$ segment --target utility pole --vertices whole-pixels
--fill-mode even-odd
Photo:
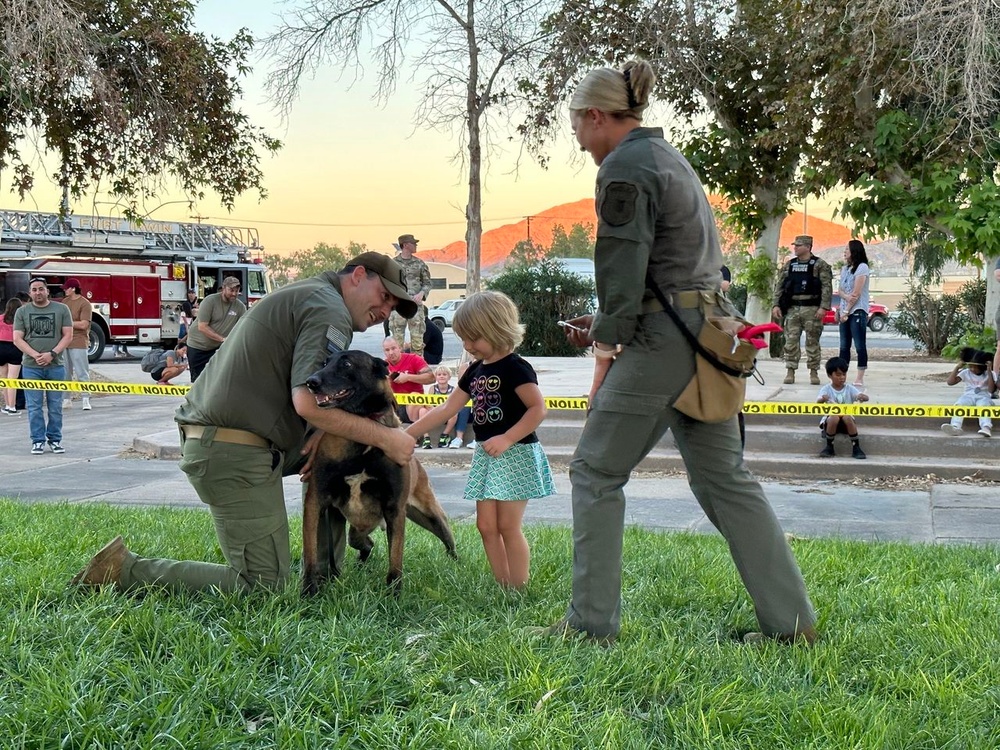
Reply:
[[[531,239],[531,222],[532,216],[526,216],[527,228],[527,239],[530,243]]]

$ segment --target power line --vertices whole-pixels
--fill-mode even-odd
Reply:
[[[232,223],[259,224],[293,226],[331,228],[383,228],[404,226],[411,227],[421,227],[464,225],[468,222],[464,220],[433,222],[412,222],[400,221],[384,223],[323,223],[278,221],[254,219],[247,219],[236,217],[226,217],[226,223]],[[482,219],[483,223],[490,223],[504,221],[518,221],[527,219],[544,220],[566,220],[581,221],[579,216],[544,216],[536,215],[529,217],[519,215],[517,216]]]

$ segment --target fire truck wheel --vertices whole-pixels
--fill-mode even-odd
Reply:
[[[96,322],[91,322],[89,334],[88,353],[88,361],[93,362],[97,361],[103,356],[106,346],[106,338],[103,329]]]

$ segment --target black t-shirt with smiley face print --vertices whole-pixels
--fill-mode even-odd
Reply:
[[[476,440],[481,442],[504,433],[523,418],[527,408],[515,392],[518,387],[527,383],[537,384],[537,376],[530,364],[516,354],[513,353],[489,365],[479,361],[473,362],[459,381],[459,388],[471,396],[473,424]],[[526,444],[538,442],[537,435],[533,432],[518,442]]]

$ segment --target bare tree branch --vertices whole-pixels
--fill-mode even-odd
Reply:
[[[469,194],[466,207],[468,259],[467,290],[471,292],[479,288],[480,274],[481,206],[483,151],[491,152],[488,113],[498,107],[514,106],[518,80],[532,70],[546,34],[539,31],[539,22],[553,0],[465,0],[464,4],[451,0],[311,0],[290,15],[264,44],[264,49],[275,61],[267,82],[268,91],[280,112],[287,116],[304,78],[329,63],[343,72],[349,69],[360,71],[362,50],[368,48],[377,68],[373,97],[381,101],[392,94],[407,51],[417,48],[412,64],[415,78],[420,77],[424,95],[415,116],[421,124],[457,132],[459,145],[455,158],[468,173]]]

